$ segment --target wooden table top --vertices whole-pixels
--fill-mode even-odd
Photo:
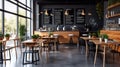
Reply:
[[[79,37],[85,40],[99,40],[99,38],[95,38],[91,37],[92,38],[86,37]]]
[[[108,45],[113,44],[111,45],[118,44],[119,44],[119,42],[113,41],[108,41],[106,44],[104,41],[100,42],[99,40],[89,40],[95,43],[97,45]]]

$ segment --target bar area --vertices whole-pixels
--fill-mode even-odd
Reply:
[[[62,67],[114,67],[120,67],[120,0],[0,0],[0,67]]]

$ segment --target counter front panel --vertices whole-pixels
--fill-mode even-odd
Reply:
[[[79,31],[55,31],[51,33],[56,34],[60,35],[59,36],[59,42],[62,43],[69,43],[70,38],[71,37],[67,35],[69,34],[73,34],[73,37],[72,38],[74,43],[78,43]],[[39,34],[41,36],[48,36],[48,32],[45,32],[35,31],[34,34]]]

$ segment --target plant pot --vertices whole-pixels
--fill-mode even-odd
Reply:
[[[99,41],[102,42],[102,38],[99,38]]]
[[[6,40],[9,40],[10,37],[6,37]]]
[[[92,36],[92,38],[96,38],[96,36]]]
[[[104,39],[104,42],[107,43],[108,41],[108,39]]]
[[[3,40],[3,37],[0,37],[0,40]]]
[[[32,39],[32,41],[36,41],[36,39]]]

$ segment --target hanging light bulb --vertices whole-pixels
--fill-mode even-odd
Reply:
[[[85,15],[85,13],[83,9],[81,14],[84,15]]]
[[[45,15],[48,15],[48,10],[45,10]]]
[[[68,15],[68,11],[67,8],[64,14],[67,15]]]
[[[40,13],[41,14],[43,14],[42,10]]]
[[[93,13],[89,12],[88,15],[91,16],[92,14]]]

